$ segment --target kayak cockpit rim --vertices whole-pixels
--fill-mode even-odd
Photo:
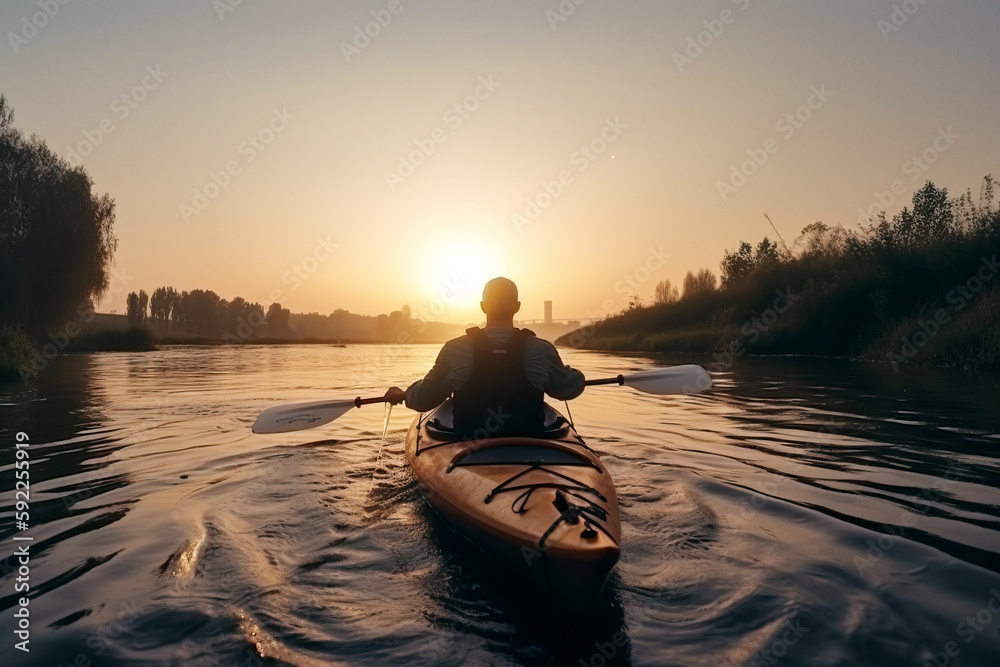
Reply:
[[[589,449],[583,439],[576,431],[572,421],[567,419],[547,403],[544,404],[545,420],[543,428],[537,433],[491,437],[487,434],[484,438],[457,433],[453,427],[453,405],[450,398],[436,408],[420,414],[417,420],[418,435],[415,457],[429,449],[466,442],[476,449],[509,444],[514,440],[524,441],[545,440],[547,444],[562,442]],[[426,447],[420,446],[424,430],[435,443]]]
[[[583,466],[600,470],[599,466],[580,450],[580,444],[555,441],[546,441],[544,446],[539,446],[534,438],[505,437],[491,440],[465,441],[469,444],[454,455],[446,471],[450,473],[457,467],[520,465],[528,464],[535,465]]]

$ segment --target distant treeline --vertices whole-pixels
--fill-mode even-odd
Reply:
[[[994,180],[987,175],[977,200],[970,191],[956,198],[929,182],[913,195],[912,204],[888,220],[883,212],[856,232],[818,222],[807,226],[790,248],[764,238],[755,246],[745,242],[723,255],[719,288],[710,272],[689,273],[682,296],[665,281],[658,286],[656,301],[646,306],[636,296],[626,311],[558,339],[562,344],[591,349],[695,353],[712,352],[722,368],[743,354],[812,354],[846,356],[885,361],[895,367],[911,361],[1000,370],[1000,278],[996,255],[1000,250],[1000,210],[995,203]]]
[[[290,312],[277,303],[272,303],[266,314],[261,305],[238,296],[231,301],[221,298],[215,291],[198,289],[179,292],[173,287],[158,287],[150,297],[144,290],[129,293],[126,298],[126,319],[131,328],[147,327],[160,335],[171,334],[215,338],[230,337],[243,340],[254,336],[289,337],[292,333],[288,325]]]
[[[315,312],[304,314],[293,313],[290,318],[290,325],[298,336],[325,339],[339,337],[345,340],[372,341],[400,343],[440,343],[460,335],[464,332],[465,326],[446,323],[424,321],[413,317],[409,305],[403,305],[400,310],[374,316],[355,314],[343,309],[337,309],[325,316]]]
[[[413,319],[409,306],[378,316],[359,315],[340,308],[326,316],[318,313],[293,314],[279,303],[272,303],[265,312],[260,303],[248,301],[238,296],[228,302],[213,291],[200,289],[178,292],[174,287],[159,287],[150,295],[143,291],[129,293],[126,299],[126,319],[130,327],[150,329],[160,340],[183,343],[186,337],[216,339],[228,342],[252,342],[259,339],[282,340],[312,339],[375,342],[441,342],[462,332],[460,326]]]

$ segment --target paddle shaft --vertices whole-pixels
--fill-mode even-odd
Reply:
[[[624,375],[619,374],[618,376],[607,378],[585,380],[584,386],[609,385],[624,385]],[[362,399],[358,396],[355,400],[355,405],[359,407],[362,405],[386,402],[385,396]]]
[[[584,386],[611,385],[618,385],[620,386],[625,384],[625,379],[624,375],[620,374],[615,377],[585,380]],[[385,396],[362,399],[360,396],[355,399],[355,404],[358,408],[363,405],[386,402]]]
[[[624,385],[624,375],[619,375],[612,378],[608,378],[588,380],[585,381],[585,386],[604,385],[614,384],[619,385]]]
[[[360,408],[363,405],[387,402],[386,398],[383,395],[378,397],[366,398],[356,397],[354,400],[355,406]]]

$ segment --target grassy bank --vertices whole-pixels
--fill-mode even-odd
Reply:
[[[336,339],[324,339],[312,337],[302,338],[255,337],[235,340],[216,337],[200,336],[167,336],[156,337],[156,343],[162,345],[229,345],[233,344],[240,345],[326,345],[343,347],[347,344],[358,344],[365,341],[360,341]]]
[[[33,337],[19,327],[9,325],[0,327],[0,381],[31,378],[47,366],[51,360],[66,352],[123,351],[145,351],[154,349],[152,334],[143,329],[133,329],[122,331],[87,332],[71,337],[65,334],[53,336]]]
[[[15,379],[19,377],[18,369],[31,363],[33,356],[33,347],[31,338],[21,329],[13,326],[1,326],[0,331],[0,381],[5,381]]]
[[[978,204],[967,194],[953,200],[930,183],[914,195],[913,205],[890,220],[881,215],[859,233],[810,224],[789,252],[763,240],[755,253],[749,243],[726,255],[722,263],[722,287],[685,295],[677,301],[644,307],[640,305],[559,339],[558,343],[585,349],[679,353],[715,353],[720,362],[746,354],[801,354],[843,356],[888,362],[895,367],[908,363],[935,364],[1000,371],[1000,269],[996,266],[1000,245],[1000,212],[993,204],[992,180],[987,178]]]
[[[109,330],[90,332],[86,332],[70,340],[65,350],[71,352],[126,351],[150,351],[155,349],[154,337],[147,329],[139,328],[131,328],[124,330]]]

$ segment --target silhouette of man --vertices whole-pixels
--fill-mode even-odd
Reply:
[[[448,341],[441,350],[433,367],[424,378],[415,382],[404,391],[394,386],[386,392],[386,399],[394,403],[405,401],[407,407],[422,412],[429,411],[453,395],[455,431],[468,436],[485,427],[493,435],[530,435],[543,429],[543,393],[559,400],[570,400],[580,395],[584,388],[584,377],[581,372],[564,365],[553,344],[535,337],[534,332],[513,327],[513,316],[521,309],[516,285],[510,279],[499,277],[487,282],[480,306],[486,315],[486,328],[469,328],[464,336]]]

